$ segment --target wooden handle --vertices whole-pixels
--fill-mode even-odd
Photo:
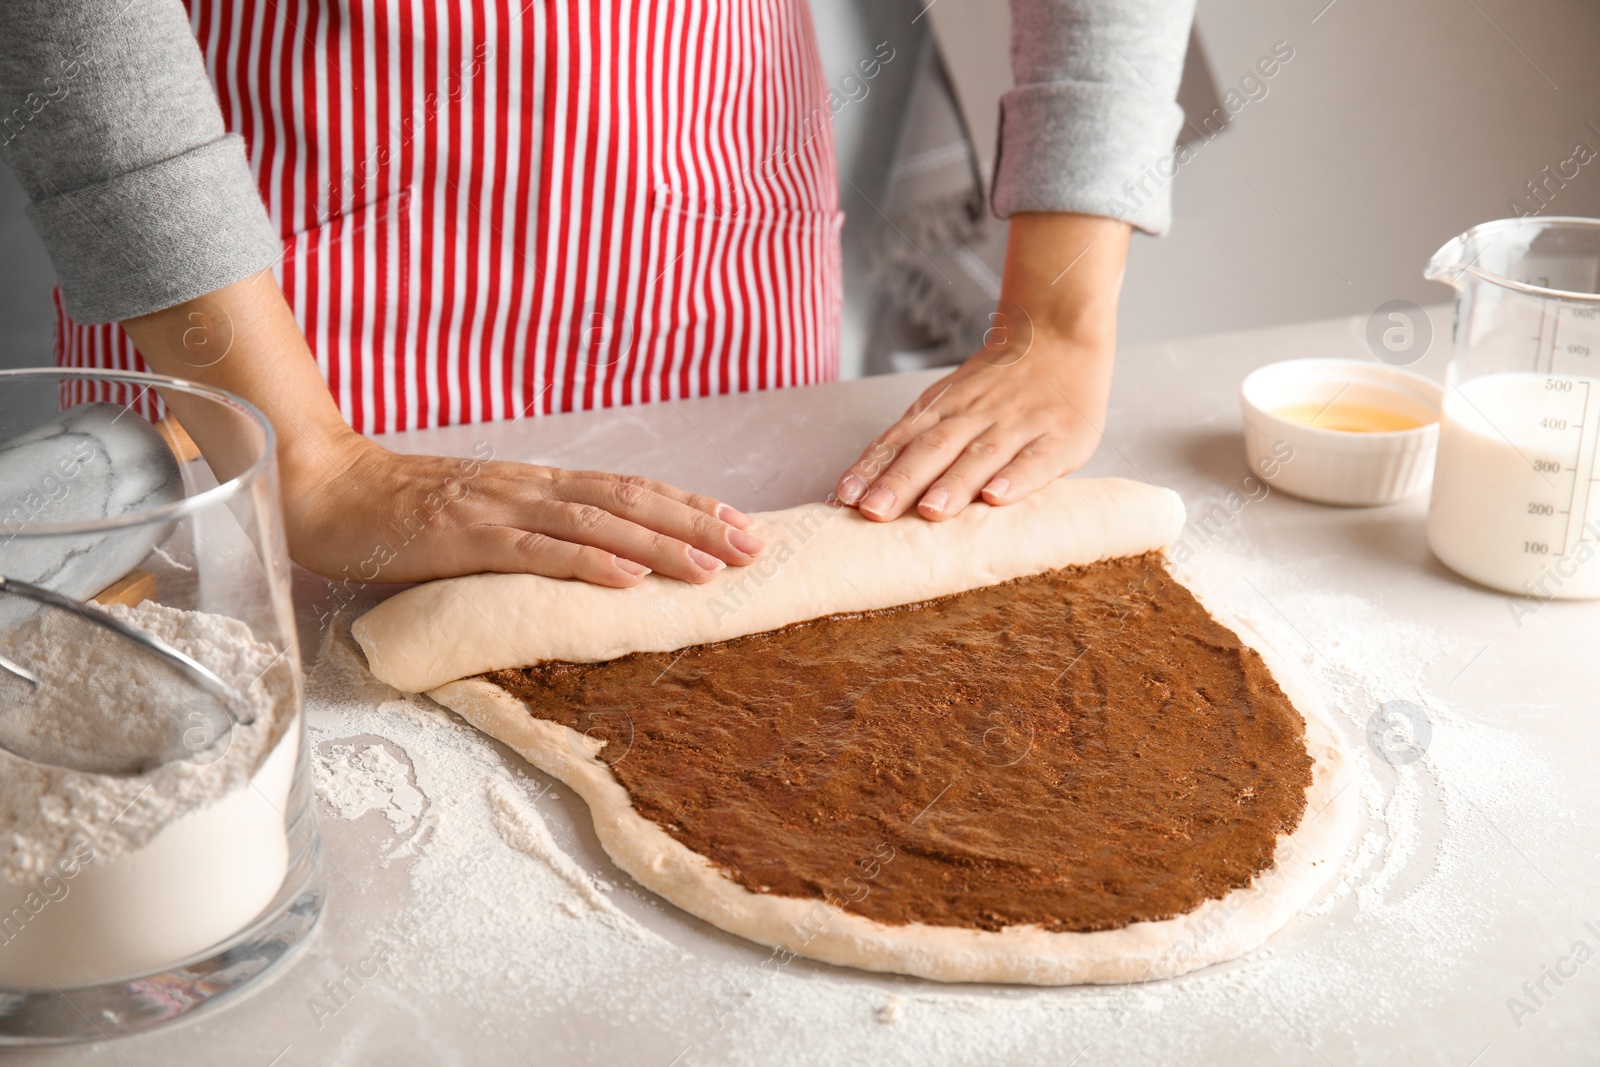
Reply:
[[[95,603],[102,605],[118,604],[132,608],[145,600],[154,600],[157,592],[156,576],[152,572],[135,569],[97,594],[92,598]]]
[[[185,463],[200,457],[200,449],[173,415],[168,414],[155,426],[165,440],[180,464]]]

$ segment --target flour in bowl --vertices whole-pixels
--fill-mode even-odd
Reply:
[[[190,759],[171,761],[143,775],[124,777],[92,774],[36,763],[0,750],[0,989],[84,983],[149,971],[213,945],[241,929],[273,899],[289,866],[285,814],[299,752],[298,702],[293,659],[254,637],[244,622],[228,617],[147,603],[107,608],[118,619],[155,635],[212,670],[245,699],[255,719]],[[80,672],[92,686],[95,704],[84,717],[98,721],[101,707],[126,709],[129,730],[157,731],[172,711],[139,699],[139,679],[129,674],[113,645],[75,647],[62,641],[47,612],[10,633],[11,644],[45,672]],[[64,722],[56,732],[69,737],[82,724]]]
[[[216,672],[243,696],[256,715],[250,726],[235,726],[219,759],[214,749],[195,759],[170,762],[145,775],[125,778],[82,773],[28,761],[0,749],[0,881],[20,883],[43,876],[60,857],[70,854],[81,839],[90,842],[98,859],[108,859],[139,848],[174,820],[247,783],[269,748],[287,729],[284,712],[292,709],[292,669],[278,651],[254,638],[245,623],[231,617],[174,608],[147,601],[134,608],[112,605],[104,610],[121,621],[153,634]],[[47,669],[83,674],[105,706],[127,708],[129,731],[153,734],[164,729],[171,709],[150,706],[139,699],[139,678],[130,675],[111,645],[75,647],[59,643],[52,612],[24,624],[32,629],[17,638],[43,647]],[[75,723],[62,723],[61,734],[71,737]]]

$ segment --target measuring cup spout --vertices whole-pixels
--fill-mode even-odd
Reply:
[[[1424,271],[1424,278],[1459,287],[1463,273],[1471,262],[1466,256],[1469,234],[1462,234],[1452,239],[1434,253]]]

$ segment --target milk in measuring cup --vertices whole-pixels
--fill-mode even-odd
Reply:
[[[1494,589],[1546,599],[1600,597],[1600,492],[1596,484],[1596,435],[1600,430],[1600,379],[1515,372],[1486,374],[1447,388],[1443,404],[1437,458],[1427,530],[1430,547],[1440,560],[1459,573]]]

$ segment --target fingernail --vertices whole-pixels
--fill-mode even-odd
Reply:
[[[619,569],[631,575],[642,577],[651,573],[651,569],[635,562],[617,556],[613,556],[614,565]]]
[[[984,496],[999,499],[1003,499],[1010,486],[1009,480],[1005,478],[995,478],[985,486],[982,492]]]
[[[747,515],[727,504],[719,504],[716,514],[719,519],[741,530],[750,528],[753,524],[753,520]]]
[[[881,486],[872,490],[860,504],[861,510],[881,515],[885,513],[895,505],[895,494],[890,490]]]
[[[846,477],[840,485],[838,495],[840,500],[849,505],[854,505],[861,498],[867,487],[865,480],[853,474]]]
[[[753,556],[757,554],[765,547],[764,542],[751,534],[739,529],[729,530],[728,539],[731,546],[743,554]]]
[[[687,547],[687,554],[691,562],[703,570],[713,572],[723,569],[726,565],[723,561],[711,555],[693,547]]]
[[[943,512],[949,503],[950,495],[946,489],[941,487],[932,489],[923,498],[919,506],[935,512]]]

